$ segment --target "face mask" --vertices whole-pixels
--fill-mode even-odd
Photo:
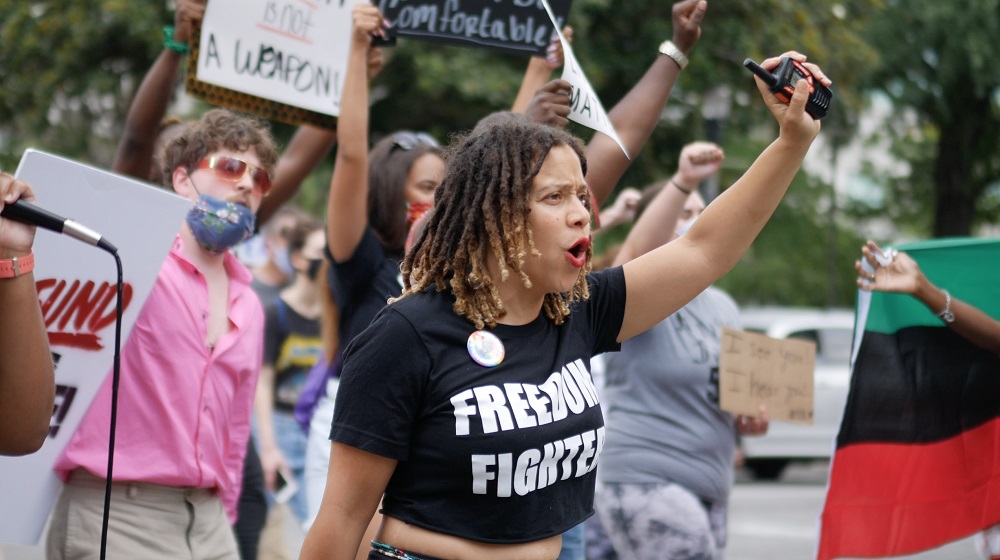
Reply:
[[[316,281],[323,261],[323,259],[311,259],[308,266],[307,274],[311,281]]]
[[[406,224],[407,230],[411,229],[413,224],[425,213],[433,206],[431,204],[423,203],[407,203],[407,219]]]
[[[248,238],[253,232],[255,217],[250,209],[242,205],[201,194],[197,202],[187,215],[187,223],[200,246],[206,250],[215,254],[221,253]]]
[[[291,262],[291,258],[290,253],[287,248],[276,250],[273,259],[275,265],[286,278],[294,278],[295,270]]]

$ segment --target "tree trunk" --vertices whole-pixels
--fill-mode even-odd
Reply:
[[[974,175],[973,169],[982,144],[989,141],[985,135],[997,133],[990,130],[994,120],[990,117],[990,98],[965,99],[961,110],[952,111],[952,121],[945,123],[939,123],[940,135],[938,142],[938,153],[934,168],[935,214],[933,228],[933,237],[967,236],[971,234],[976,203],[983,190],[982,180]]]

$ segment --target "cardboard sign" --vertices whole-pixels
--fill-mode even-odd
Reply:
[[[761,404],[766,405],[770,419],[809,425],[813,424],[814,391],[815,342],[793,339],[777,339],[754,333],[724,327],[721,343],[720,366],[720,408],[734,414],[757,415]]]
[[[561,26],[557,26],[557,32],[562,46],[564,58],[563,71],[561,78],[570,83],[572,90],[570,97],[570,112],[568,119],[605,134],[615,140],[628,159],[630,156],[614,128],[601,102],[586,77],[581,66],[575,57],[569,42],[561,32]],[[556,22],[555,16],[547,0],[540,0],[550,17],[552,22]]]
[[[56,400],[47,440],[37,453],[22,457],[0,457],[0,542],[31,545],[37,542],[62,485],[52,468],[113,365],[118,274],[114,257],[102,250],[69,237],[38,228],[34,243],[36,262],[34,277],[55,363]],[[33,186],[39,206],[89,227],[117,246],[123,269],[123,292],[122,345],[133,326],[192,202],[164,189],[43,152],[28,149],[21,160],[16,175]]]
[[[512,54],[544,56],[553,34],[554,28],[541,3],[536,0],[377,0],[376,4],[386,19],[391,22],[398,35],[431,42],[471,47],[481,47]],[[572,0],[552,0],[556,16],[557,27],[561,28],[566,20]]]
[[[207,3],[200,31],[189,61],[188,91],[213,103],[256,114],[261,117],[299,124],[303,122],[331,128],[338,113],[352,30],[352,8],[359,0],[212,0]]]

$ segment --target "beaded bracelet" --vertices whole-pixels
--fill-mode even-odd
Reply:
[[[187,54],[189,49],[187,44],[176,42],[174,38],[174,26],[166,25],[163,29],[164,34],[163,47],[182,55]]]

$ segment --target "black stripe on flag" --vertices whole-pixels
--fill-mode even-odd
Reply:
[[[905,443],[932,443],[950,438],[1000,416],[1000,357],[975,347],[945,327],[907,327],[890,334],[866,331],[859,349],[850,391],[837,441],[838,449],[851,444],[867,442]]]

